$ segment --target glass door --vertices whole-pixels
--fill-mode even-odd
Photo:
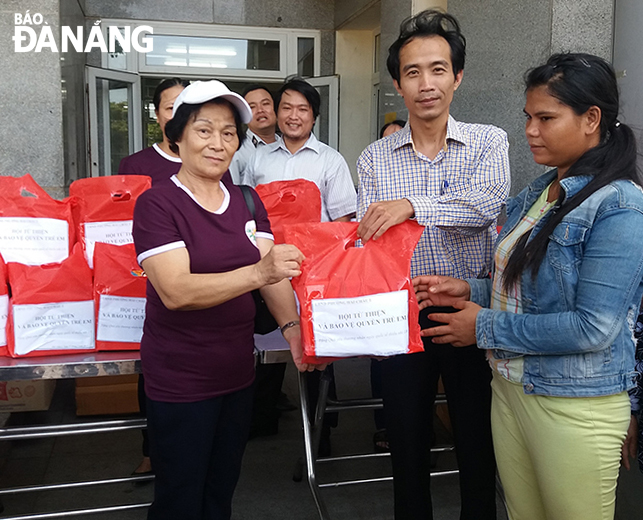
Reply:
[[[337,150],[338,148],[338,116],[339,94],[339,76],[323,76],[319,77],[308,78],[305,80],[317,89],[321,97],[321,102],[320,113],[314,125],[313,132],[318,139]]]
[[[88,175],[94,177],[116,174],[121,159],[137,151],[142,148],[141,97],[140,78],[137,74],[91,67],[86,67],[86,90],[88,109],[87,131],[88,139]]]

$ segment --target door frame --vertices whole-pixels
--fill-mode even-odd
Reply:
[[[108,69],[86,66],[85,73],[87,116],[86,120],[87,152],[88,157],[87,172],[88,177],[96,177],[101,176],[101,169],[106,175],[111,175],[111,144],[109,139],[105,139],[104,145],[105,149],[103,164],[100,164],[99,149],[99,136],[98,119],[99,103],[96,86],[97,80],[109,80],[120,81],[132,85],[128,92],[128,124],[129,154],[134,153],[142,149],[141,87],[141,79],[139,74]],[[103,119],[105,126],[103,130],[103,135],[109,135],[109,112]],[[109,109],[109,99],[103,98],[100,106],[102,110]]]
[[[338,130],[339,110],[339,76],[334,75],[330,76],[325,76],[306,78],[306,81],[316,88],[329,86],[329,140],[328,145],[337,150],[339,145],[339,134]],[[312,131],[318,136],[319,120],[316,120]]]

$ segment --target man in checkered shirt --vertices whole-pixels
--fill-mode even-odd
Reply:
[[[450,116],[449,109],[455,91],[462,81],[466,44],[456,19],[440,11],[425,11],[402,23],[399,39],[390,47],[387,65],[397,91],[403,98],[409,113],[409,122],[403,129],[370,145],[358,159],[359,188],[357,217],[361,221],[357,232],[363,241],[375,240],[390,227],[412,218],[426,228],[414,253],[411,266],[411,276],[438,274],[461,278],[485,277],[490,271],[497,218],[509,192],[508,142],[504,131],[494,126],[462,123]],[[430,338],[424,338],[425,352],[392,357],[382,361],[383,395],[388,438],[392,453],[396,520],[424,520],[433,518],[430,491],[430,448],[433,441],[433,406],[440,375],[447,395],[460,475],[461,520],[496,520],[495,465],[490,427],[491,373],[483,352],[474,345],[462,348],[431,343]],[[450,310],[433,307],[420,312],[422,329],[430,327],[428,313]]]

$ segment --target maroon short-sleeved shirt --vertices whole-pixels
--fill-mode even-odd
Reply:
[[[165,181],[178,172],[182,164],[181,159],[169,155],[162,150],[157,143],[152,146],[144,149],[122,159],[119,165],[118,174],[125,174],[146,175],[152,178],[152,186],[161,181]],[[225,182],[232,184],[232,178],[228,170],[221,179]]]
[[[168,180],[170,177],[178,172],[182,164],[181,159],[173,157],[163,152],[157,144],[156,144],[124,158],[120,161],[118,173],[123,174],[147,175],[151,177],[153,185],[161,181]]]
[[[143,337],[141,343],[141,355],[147,395],[154,400],[169,402],[193,402],[230,393],[250,385],[254,377],[253,341],[255,305],[252,296],[248,293],[211,308],[192,311],[171,311],[165,307],[154,288],[148,280],[146,312]],[[133,233],[139,263],[152,256],[177,248],[188,248],[191,273],[224,273],[259,261],[260,253],[255,243],[255,235],[272,239],[269,221],[264,207],[256,193],[252,192],[256,208],[255,220],[250,214],[241,191],[237,186],[221,182],[226,197],[218,212],[211,212],[200,206],[190,191],[173,176],[170,180],[159,183],[139,197],[135,207]]]

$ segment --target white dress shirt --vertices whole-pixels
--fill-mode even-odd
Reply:
[[[254,155],[256,148],[267,145],[267,143],[260,137],[249,129],[246,130],[246,138],[239,149],[234,155],[229,168],[230,173],[233,181],[236,185],[245,184],[244,179],[244,173],[248,164]],[[275,135],[276,139],[278,140],[279,136]]]
[[[304,146],[292,154],[281,139],[265,146],[257,147],[256,152],[248,164],[244,174],[244,183],[254,187],[258,185],[280,180],[306,179],[316,183],[320,190],[322,201],[322,221],[332,221],[356,212],[356,192],[347,163],[339,152],[321,142],[312,133]]]

